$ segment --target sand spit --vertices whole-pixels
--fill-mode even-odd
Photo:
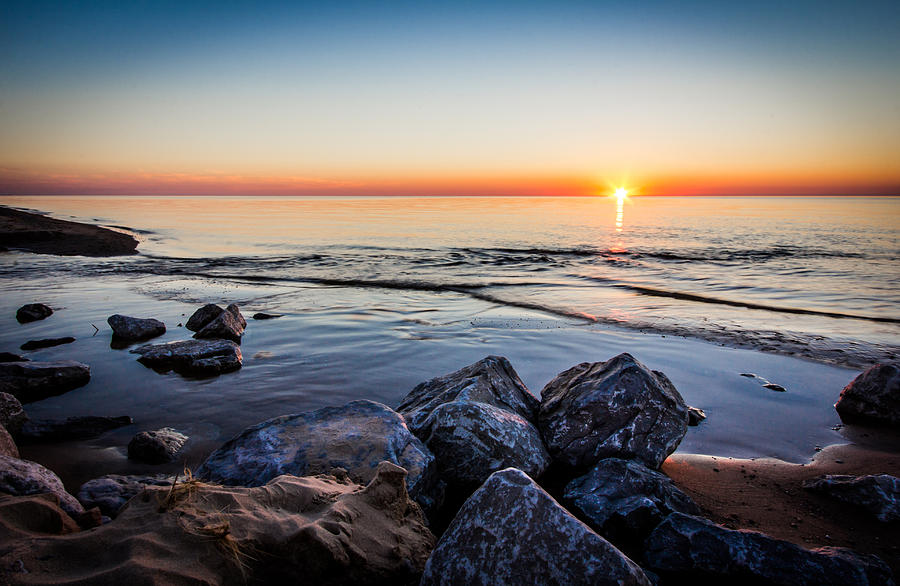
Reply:
[[[95,257],[128,255],[135,254],[138,241],[128,234],[96,226],[57,219],[0,206],[0,247],[17,249],[31,252],[64,256],[91,256]]]

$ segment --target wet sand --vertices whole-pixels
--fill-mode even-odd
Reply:
[[[731,528],[755,530],[809,548],[839,546],[878,556],[888,564],[896,575],[900,575],[900,544],[897,523],[882,523],[860,508],[802,489],[802,483],[806,480],[829,474],[846,474],[853,475],[888,474],[900,477],[900,440],[872,430],[871,436],[882,440],[877,443],[832,445],[822,450],[807,464],[794,464],[770,458],[737,459],[691,454],[673,454],[664,463],[661,470],[674,480],[678,486],[692,497],[710,519]]]
[[[57,219],[0,206],[0,248],[15,249],[44,254],[67,256],[90,256],[94,257],[117,256],[135,254],[138,241],[128,234],[96,226]]]

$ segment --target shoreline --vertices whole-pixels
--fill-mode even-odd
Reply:
[[[57,219],[0,205],[0,249],[13,249],[42,254],[50,254],[60,256],[83,256],[96,257],[119,256],[136,254],[138,240],[128,234],[93,225]]]

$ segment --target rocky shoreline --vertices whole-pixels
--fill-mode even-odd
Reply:
[[[38,253],[68,256],[86,256],[99,257],[128,255],[135,254],[138,242],[134,237],[124,233],[92,225],[56,219],[41,215],[18,210],[0,205],[0,250],[15,249]]]
[[[691,410],[667,376],[624,353],[601,362],[579,364],[559,374],[535,397],[506,358],[493,356],[417,385],[395,408],[368,400],[277,417],[250,427],[214,451],[198,469],[174,476],[106,476],[87,482],[73,497],[50,469],[20,458],[14,441],[60,441],[69,433],[100,433],[131,421],[126,417],[30,422],[21,403],[78,386],[65,376],[53,379],[54,368],[64,375],[73,365],[32,362],[10,354],[0,366],[3,453],[0,463],[0,511],[0,570],[6,583],[41,584],[77,577],[95,583],[120,583],[138,578],[155,583],[217,583],[312,581],[316,583],[506,584],[511,583],[679,584],[685,581],[787,584],[891,584],[900,556],[890,539],[900,514],[897,452],[857,458],[848,480],[833,477],[834,464],[815,463],[789,470],[765,461],[735,461],[671,455],[687,432]],[[149,368],[192,376],[216,376],[240,367],[240,342],[247,324],[236,304],[224,308],[207,304],[187,320],[195,338],[133,349]],[[734,474],[753,485],[828,503],[810,518],[827,518],[829,508],[850,508],[838,519],[864,518],[872,539],[823,543],[778,530],[797,516],[779,519],[763,514],[792,503],[743,493]],[[894,421],[900,385],[900,367],[890,364],[871,368],[843,390],[837,408],[842,417],[868,425]],[[138,432],[128,446],[129,457],[149,464],[174,460],[188,437],[171,428]],[[119,339],[146,340],[166,331],[159,321],[116,314],[109,321]],[[727,513],[736,498],[747,498],[742,517]],[[835,452],[830,448],[819,454],[823,462]]]

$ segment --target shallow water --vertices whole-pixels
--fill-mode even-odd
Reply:
[[[722,226],[704,241],[698,226],[693,240],[657,238],[655,246],[644,233],[675,234],[689,223],[678,203],[668,199],[636,200],[624,210],[623,237],[634,238],[623,263],[610,260],[616,237],[614,201],[487,200],[253,200],[218,198],[9,198],[2,202],[147,231],[138,256],[109,259],[65,258],[14,252],[0,255],[0,351],[14,351],[28,339],[73,335],[75,343],[28,353],[34,359],[76,359],[92,365],[92,381],[84,388],[26,406],[31,417],[129,414],[135,424],[93,440],[60,446],[24,447],[23,454],[58,470],[71,490],[90,477],[113,472],[173,471],[198,465],[209,452],[243,428],[270,417],[366,398],[395,406],[416,383],[457,369],[490,354],[506,355],[534,394],[559,372],[579,362],[605,360],[624,350],[671,378],[688,403],[706,409],[710,419],[689,431],[678,451],[742,457],[771,456],[798,462],[811,457],[816,446],[842,441],[832,403],[868,357],[896,352],[897,323],[748,308],[751,303],[891,319],[896,316],[897,269],[887,263],[896,244],[896,200],[867,200],[872,212],[847,221],[859,240],[871,229],[874,251],[852,263],[807,252],[748,260],[763,242],[715,248],[731,221],[735,235],[770,221],[778,204],[800,217],[798,200],[752,207],[753,201],[688,203],[719,209],[708,223]],[[185,339],[189,333],[179,326],[201,303],[238,301],[248,317],[258,310],[285,314],[281,319],[250,322],[243,341],[244,367],[236,373],[201,380],[158,374],[140,365],[128,349],[112,350],[106,316],[117,313],[162,319],[170,329],[158,342]],[[127,461],[124,449],[134,432],[172,426],[192,436],[179,462],[160,468]],[[748,303],[738,306],[639,293],[634,286],[688,291]],[[13,316],[18,305],[35,301],[49,303],[57,312],[45,321],[19,325]],[[845,201],[828,199],[816,223],[832,234],[838,232],[838,209],[856,209]],[[814,344],[837,351],[821,355],[834,365],[789,357],[816,353]],[[772,392],[741,373],[754,373],[787,389],[785,393]],[[581,271],[633,287],[588,283]],[[774,340],[768,354],[747,349],[768,336]],[[824,278],[801,272],[802,266],[832,267]],[[755,280],[745,276],[771,269],[782,277]],[[668,258],[662,251],[681,256],[705,254],[703,261]],[[804,282],[832,289],[802,293]],[[625,234],[630,212],[636,228]],[[846,285],[853,270],[860,285]]]

